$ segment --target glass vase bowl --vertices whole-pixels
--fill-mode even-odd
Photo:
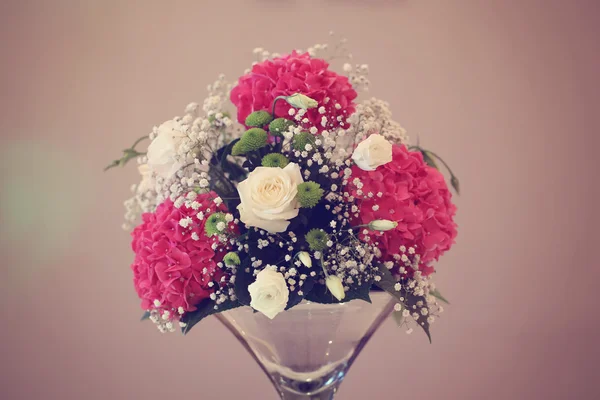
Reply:
[[[217,314],[217,318],[232,332],[268,376],[282,399],[309,399],[328,400],[333,398],[340,384],[354,361],[371,337],[393,309],[394,302],[391,296],[384,292],[371,292],[372,303],[359,300],[338,304],[322,304],[304,301],[291,309],[279,314],[272,320],[248,307],[242,307]]]

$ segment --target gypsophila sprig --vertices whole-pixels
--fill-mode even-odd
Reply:
[[[145,318],[153,322],[161,332],[188,331],[207,316],[240,307],[249,307],[273,320],[306,300],[315,303],[370,302],[374,290],[381,289],[394,302],[394,320],[409,334],[416,325],[430,337],[430,328],[442,312],[447,301],[432,281],[435,262],[453,245],[457,232],[452,195],[438,166],[448,175],[452,186],[458,192],[459,180],[442,157],[417,145],[410,146],[406,132],[393,118],[388,102],[376,99],[359,100],[359,93],[369,89],[370,66],[355,61],[344,40],[334,45],[318,44],[281,55],[256,47],[253,64],[232,86],[222,75],[209,86],[205,100],[188,104],[181,115],[161,123],[129,149],[109,166],[121,166],[136,159],[139,176],[126,203],[125,229],[132,230],[134,261],[131,268]],[[339,61],[339,74],[328,61]]]

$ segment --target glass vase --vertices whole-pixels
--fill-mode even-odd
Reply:
[[[340,304],[321,304],[305,301],[289,310],[279,314],[272,320],[248,307],[238,308],[221,313],[216,316],[236,337],[256,361],[270,379],[282,399],[305,400],[328,400],[332,399],[352,364],[371,337],[393,309],[394,303],[391,296],[384,292],[371,292],[372,303],[356,300]]]

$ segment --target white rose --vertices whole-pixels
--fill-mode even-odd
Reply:
[[[373,171],[378,167],[392,161],[392,144],[381,135],[377,134],[373,134],[359,144],[352,154],[352,158],[359,168],[366,171]]]
[[[255,227],[263,229],[271,233],[284,232],[289,224],[289,220],[295,218],[299,211],[299,204],[296,199],[298,185],[303,182],[299,166],[294,163],[289,163],[285,168],[271,167],[259,167],[252,171],[245,180],[239,183],[237,188],[239,193],[241,202],[238,208],[240,215],[240,220],[250,227]]]
[[[152,169],[146,164],[142,164],[138,166],[138,170],[141,176],[141,180],[137,187],[137,193],[144,193],[155,189],[155,180],[152,173]]]
[[[271,269],[264,269],[258,273],[254,283],[250,284],[248,288],[251,298],[250,306],[263,314],[269,318],[272,319],[279,313],[285,310],[289,297],[289,291],[284,278],[282,274]]]
[[[157,174],[165,178],[169,178],[175,174],[183,165],[177,158],[179,149],[186,135],[181,126],[176,121],[170,120],[159,126],[157,130],[157,136],[151,143],[148,148],[147,155],[148,160],[147,163]]]

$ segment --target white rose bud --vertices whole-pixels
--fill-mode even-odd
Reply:
[[[240,204],[238,208],[240,215],[240,220],[249,227],[257,227],[272,233],[284,232],[292,219],[298,215],[300,206],[296,198],[298,185],[303,182],[299,165],[290,162],[285,168],[258,167],[248,175],[247,179],[239,183],[237,189],[240,196]]]
[[[159,126],[157,130],[157,136],[150,144],[147,151],[148,165],[151,169],[164,178],[170,178],[184,165],[176,159],[181,145],[186,135],[180,125],[176,121],[170,120]]]
[[[378,167],[392,161],[392,144],[381,135],[377,134],[373,134],[359,144],[352,154],[352,158],[359,168],[366,171],[373,171]]]
[[[271,269],[264,269],[258,273],[254,283],[250,284],[248,288],[251,298],[250,306],[270,319],[273,319],[279,313],[285,310],[289,297],[289,291],[284,278],[282,274]]]
[[[297,93],[287,97],[284,99],[291,105],[296,108],[307,109],[316,108],[318,105],[317,101],[305,95]]]
[[[298,257],[303,264],[307,267],[310,268],[312,267],[312,261],[310,256],[308,252],[304,251],[302,251],[298,253]]]
[[[374,220],[369,223],[368,226],[371,230],[386,231],[396,228],[398,224],[397,222],[383,219],[381,220]]]
[[[335,298],[339,301],[343,300],[345,297],[345,293],[341,279],[337,276],[331,275],[326,278],[326,285],[329,290]]]

